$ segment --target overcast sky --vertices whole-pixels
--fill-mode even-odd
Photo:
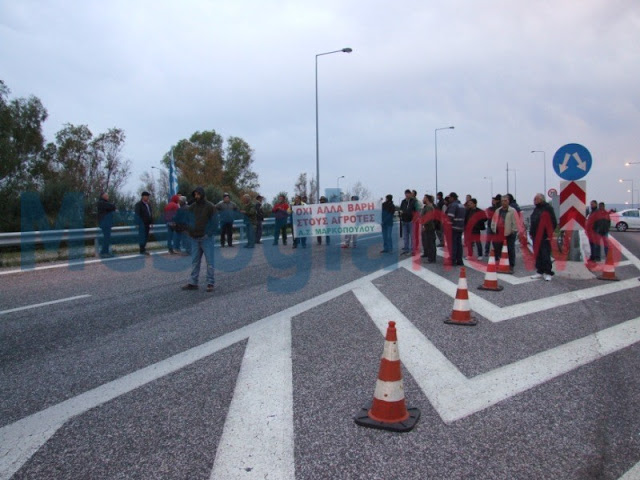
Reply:
[[[342,188],[360,181],[378,198],[390,192],[399,203],[405,187],[432,194],[435,188],[434,129],[453,125],[456,129],[438,131],[438,190],[476,195],[481,206],[488,204],[492,182],[494,194],[506,191],[506,165],[515,170],[510,176],[510,189],[522,204],[531,204],[534,193],[542,191],[545,166],[548,188],[560,186],[551,164],[555,151],[566,143],[580,143],[591,151],[594,166],[586,177],[589,197],[615,204],[631,200],[630,183],[618,183],[620,178],[633,179],[635,189],[640,189],[640,164],[625,168],[624,162],[640,161],[640,1],[634,0],[475,1],[376,0],[272,1],[64,1],[0,0],[0,75],[14,96],[38,95],[50,113],[44,129],[49,141],[64,123],[85,124],[96,134],[117,126],[127,134],[125,156],[132,160],[131,191],[138,190],[140,174],[156,165],[171,145],[199,130],[214,129],[224,137],[241,136],[253,147],[261,193],[270,200],[280,189],[291,193],[299,172],[315,175],[315,54],[351,47],[353,52],[322,56],[318,58],[319,88],[320,188],[335,187],[339,176]],[[546,151],[546,166],[541,154],[530,154],[531,150]]]

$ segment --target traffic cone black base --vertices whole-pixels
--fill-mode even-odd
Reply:
[[[497,287],[493,288],[486,287],[483,285],[481,285],[477,287],[478,289],[488,291],[501,291],[505,288],[503,286],[499,285]]]
[[[474,316],[471,316],[469,321],[461,321],[450,318],[444,320],[445,325],[446,324],[456,325],[469,326],[473,326],[477,325],[478,321],[477,320]]]
[[[393,423],[386,423],[377,421],[370,418],[368,413],[371,407],[363,407],[354,418],[356,424],[360,426],[377,429],[398,432],[407,432],[412,430],[419,420],[421,413],[418,408],[407,408],[410,417],[401,422]]]

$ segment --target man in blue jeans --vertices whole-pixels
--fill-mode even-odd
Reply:
[[[216,208],[214,204],[206,200],[204,189],[201,187],[197,187],[194,192],[195,202],[189,207],[190,221],[189,232],[191,239],[192,270],[190,279],[188,283],[181,288],[184,290],[197,290],[202,255],[204,254],[207,265],[206,272],[207,292],[213,292],[215,283],[214,278],[214,246],[213,237],[215,226],[215,220]]]

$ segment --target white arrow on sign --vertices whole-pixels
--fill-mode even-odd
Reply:
[[[569,159],[573,156],[577,163],[577,167],[586,172],[587,166],[587,162],[582,161],[578,153],[576,152],[572,154],[565,153],[564,162],[559,165],[559,169],[560,173],[564,173],[568,169],[568,165]]]

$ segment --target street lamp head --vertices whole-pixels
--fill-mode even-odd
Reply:
[[[451,129],[454,129],[456,127],[453,126],[451,126],[447,128]]]
[[[343,48],[342,51],[343,52],[347,53],[351,53],[353,51],[352,48],[346,47],[347,48]]]

